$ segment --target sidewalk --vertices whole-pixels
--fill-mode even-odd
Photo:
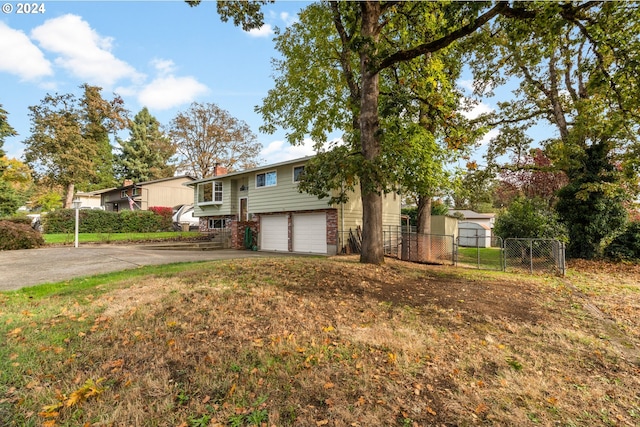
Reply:
[[[132,269],[142,266],[195,261],[256,257],[279,256],[272,253],[235,250],[163,250],[146,248],[142,245],[98,245],[86,244],[76,248],[67,246],[11,251],[0,251],[0,291],[14,290],[33,285],[63,281],[79,277]]]

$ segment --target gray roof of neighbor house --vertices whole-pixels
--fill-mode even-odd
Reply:
[[[451,215],[452,214],[457,213],[461,213],[464,217],[466,219],[488,219],[493,218],[497,215],[494,213],[478,213],[474,211],[470,210],[458,209],[449,209],[448,213]]]
[[[198,179],[188,183],[184,183],[183,185],[188,186],[192,186],[202,182],[218,180],[222,178],[226,178],[245,174],[250,173],[254,173],[263,170],[267,170],[291,164],[299,163],[304,162],[314,157],[315,156],[308,156],[300,158],[285,161],[277,163],[274,163],[240,171],[232,172],[222,175]]]

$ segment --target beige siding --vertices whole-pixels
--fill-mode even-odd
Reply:
[[[360,191],[357,185],[355,191],[349,193],[349,201],[345,204],[337,207],[339,213],[338,226],[341,231],[348,231],[351,229],[355,229],[359,226],[362,227],[362,200],[360,196]],[[393,227],[401,225],[401,207],[400,196],[396,194],[390,193],[383,196],[383,227],[393,226]]]
[[[192,202],[193,198],[193,190],[181,184],[190,182],[190,179],[185,178],[183,179],[169,180],[146,184],[141,187],[141,199],[146,206],[141,206],[145,210],[153,206],[171,207],[182,204],[188,204]]]
[[[453,235],[456,239],[458,235],[458,222],[457,218],[452,217],[443,215],[437,216],[431,216],[431,234],[446,235]]]

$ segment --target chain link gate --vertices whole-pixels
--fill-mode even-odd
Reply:
[[[565,255],[565,244],[557,240],[549,239],[507,238],[504,243],[504,249],[505,271],[511,270],[526,271],[531,273],[538,272],[543,272],[559,274],[564,276],[566,272]]]
[[[455,262],[457,266],[489,270],[493,270],[504,271],[503,241],[501,237],[495,236],[488,237],[484,236],[459,236],[456,240],[456,245]]]

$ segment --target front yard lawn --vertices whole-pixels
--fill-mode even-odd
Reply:
[[[364,265],[348,257],[288,257],[233,260],[145,268],[0,294],[0,426],[138,425],[143,426],[283,426],[576,425],[640,425],[640,376],[638,350],[640,343],[640,269],[583,263],[562,278],[411,264],[389,258],[383,266]]]

